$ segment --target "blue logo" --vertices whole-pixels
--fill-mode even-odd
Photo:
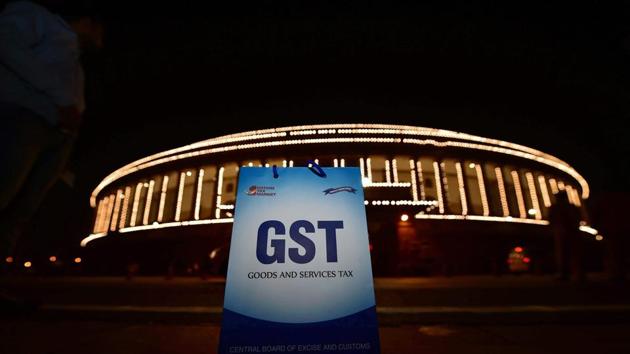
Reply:
[[[327,189],[322,192],[326,195],[334,194],[342,192],[347,192],[355,194],[357,190],[354,188],[350,186],[341,186],[343,187],[329,188]]]

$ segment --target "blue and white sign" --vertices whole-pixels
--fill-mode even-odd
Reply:
[[[324,168],[326,176],[320,177],[307,168],[278,168],[278,178],[274,178],[271,168],[244,167],[240,170],[234,224],[231,242],[219,353],[380,353],[378,332],[363,191],[358,168]]]

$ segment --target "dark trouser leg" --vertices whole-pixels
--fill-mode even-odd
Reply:
[[[5,247],[11,251],[20,235],[18,229],[20,225],[25,223],[34,215],[49,189],[54,183],[62,171],[70,152],[73,140],[71,136],[66,135],[57,130],[46,125],[42,119],[28,112],[24,112],[21,120],[16,123],[17,138],[11,140],[12,144],[11,150],[6,156],[7,166],[12,163],[15,169],[25,170],[18,173],[19,183],[15,182],[16,178],[7,178],[6,193],[3,186],[3,193],[12,198],[4,197],[9,200],[0,217],[0,229],[4,234]],[[29,163],[19,162],[20,158],[26,159]]]

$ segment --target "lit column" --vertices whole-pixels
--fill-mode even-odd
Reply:
[[[418,179],[418,184],[420,195],[420,199],[422,200],[426,200],[426,194],[424,186],[423,174],[421,161],[417,159],[416,168]]]
[[[138,183],[135,190],[134,199],[132,207],[132,211],[130,221],[130,226],[132,227],[136,225],[136,220],[141,192],[142,191],[143,183]]]
[[[112,216],[115,203],[115,195],[113,194],[109,196],[109,197],[107,205],[107,212],[106,216],[105,221],[102,228],[102,232],[107,232]]]
[[[542,219],[542,215],[536,190],[535,182],[533,176],[533,174],[527,171],[526,176],[527,181],[533,208],[535,212],[535,218],[536,220],[540,220]]]
[[[124,198],[122,189],[119,189],[116,196],[112,218],[110,229],[111,231],[115,231],[117,229],[121,203],[123,198]]]
[[[551,178],[550,180],[549,178],[549,185],[550,183],[551,190],[554,195],[559,193],[559,190],[557,182],[555,179]]]
[[[495,173],[497,181],[498,187],[501,203],[503,214],[504,217],[508,217],[510,216],[509,207],[507,199],[507,195],[504,181],[501,169],[500,167],[496,167],[495,169]]]
[[[410,159],[409,162],[411,179],[412,187],[413,202],[418,201],[417,179],[416,175],[415,166],[414,160]]]
[[[390,184],[391,182],[391,173],[390,162],[387,158],[385,161],[385,165],[386,183]]]
[[[511,174],[513,181],[518,204],[519,212],[519,217],[522,218],[526,218],[527,216],[524,199],[521,186],[520,179],[519,175],[517,171],[512,171]]]
[[[475,166],[480,193],[482,203],[483,213],[484,216],[489,216],[490,212],[489,211],[489,207],[485,185],[484,177],[482,169],[480,164],[478,162]]]
[[[397,166],[397,162],[395,158],[393,159],[392,160],[392,166],[393,182],[395,183],[399,183],[399,179]]]
[[[462,215],[467,215],[468,213],[467,199],[466,192],[463,175],[462,167],[460,162],[457,162],[455,165],[456,168],[459,191],[462,209]]]
[[[438,204],[439,211],[442,215],[445,212],[443,196],[442,191],[442,180],[441,176],[439,163],[435,160],[433,163],[436,186],[437,190]]]
[[[159,205],[157,221],[159,223],[163,221],[163,216],[166,198],[167,189],[169,180],[169,176],[165,175],[162,182],[162,186]]]
[[[119,229],[121,229],[125,227],[130,200],[131,192],[131,188],[132,187],[128,186],[125,189],[125,193],[123,197],[124,199],[122,207],[121,215],[119,225]]]
[[[194,219],[199,221],[200,217],[201,197],[202,193],[203,181],[204,175],[205,173],[203,169],[199,169],[198,173],[197,185],[196,192],[195,204]]]
[[[224,167],[220,167],[218,174],[217,191],[216,203],[215,212],[215,218],[218,219],[221,217],[220,212],[221,214],[220,204],[221,206],[222,198],[222,189],[223,181]]]
[[[143,225],[147,225],[148,224],[150,212],[154,190],[155,181],[152,179],[149,183],[148,187],[147,196],[146,200],[144,213],[143,218]]]
[[[543,202],[544,206],[548,208],[551,207],[551,201],[547,187],[545,177],[541,175],[538,178],[539,185],[543,199]]]
[[[178,189],[177,200],[175,215],[174,221],[180,221],[181,213],[181,207],[183,196],[185,181],[186,176],[191,172],[181,172],[180,175],[179,185]]]

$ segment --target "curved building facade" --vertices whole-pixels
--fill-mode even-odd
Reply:
[[[525,250],[532,269],[544,272],[551,269],[553,243],[548,220],[550,207],[555,203],[559,191],[565,191],[570,203],[581,208],[590,193],[587,181],[566,162],[535,149],[499,140],[439,129],[406,126],[371,124],[338,124],[287,127],[247,132],[218,137],[148,156],[113,171],[93,191],[90,202],[94,210],[93,232],[81,242],[95,264],[106,269],[120,267],[131,262],[147,272],[224,272],[227,260],[238,171],[241,166],[305,166],[308,160],[314,160],[323,167],[357,166],[362,174],[374,270],[376,274],[486,273],[507,270],[506,261],[514,247]],[[583,223],[584,237],[595,245],[596,231]]]

